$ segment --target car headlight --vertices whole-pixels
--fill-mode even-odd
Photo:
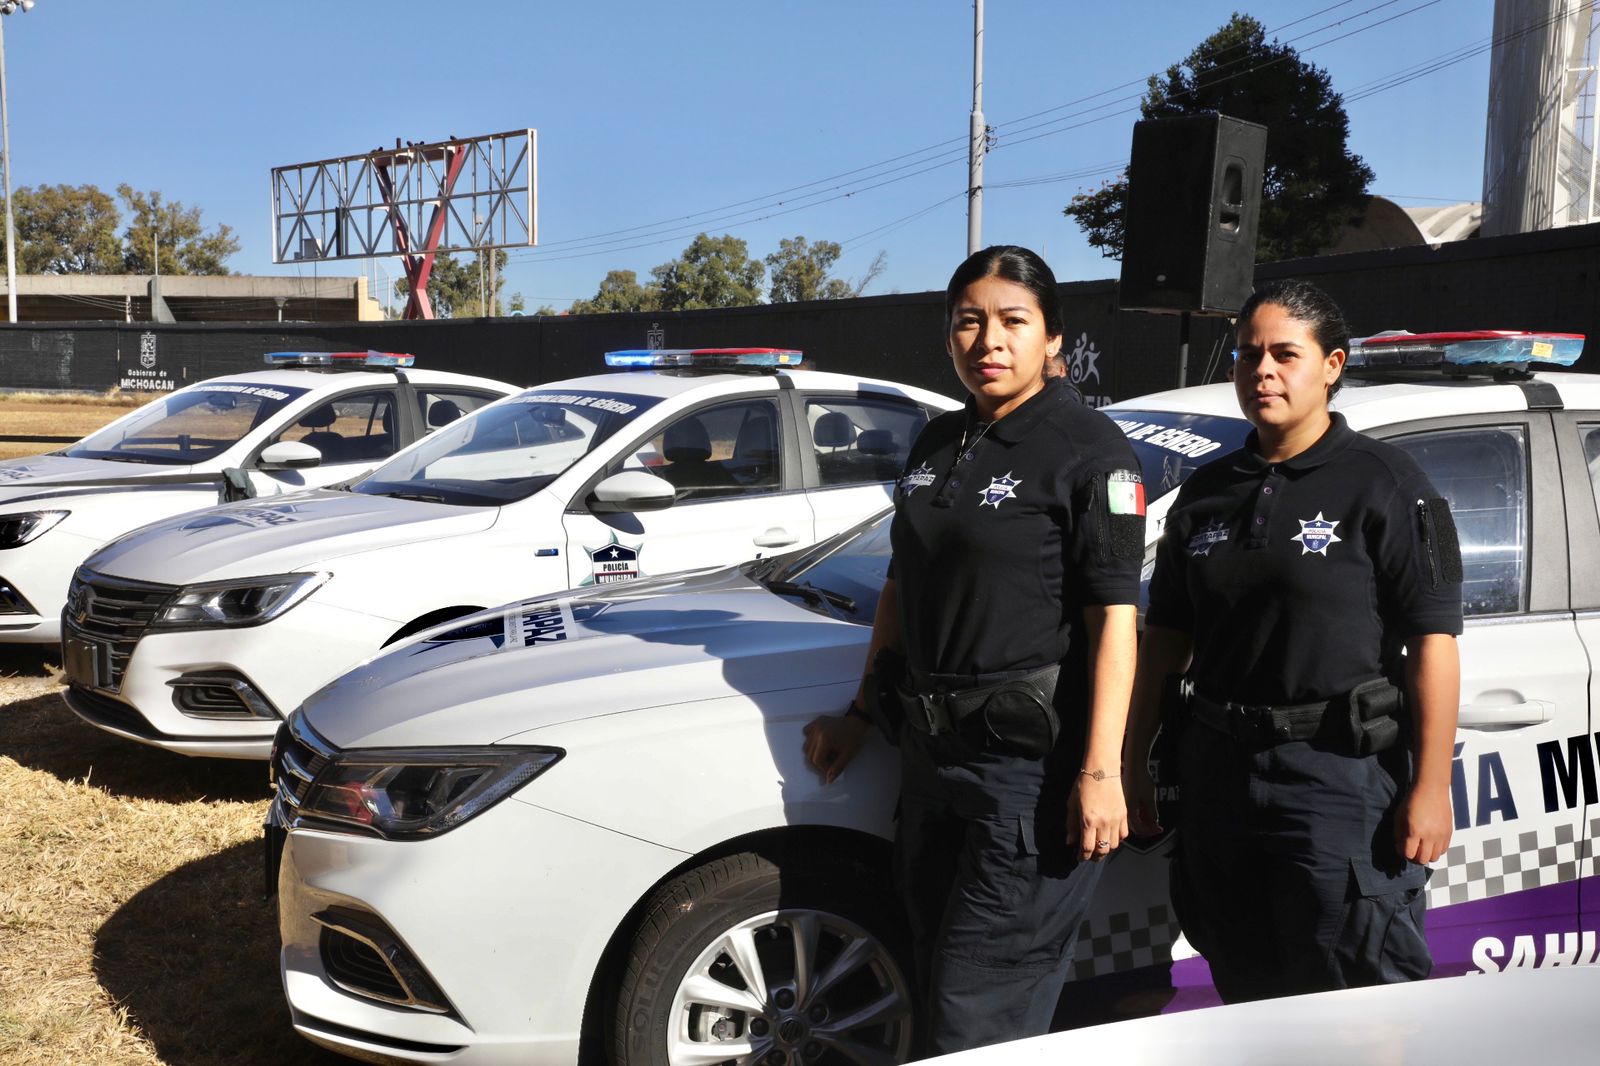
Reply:
[[[308,596],[332,575],[325,573],[296,573],[189,585],[181,588],[165,604],[150,624],[151,628],[195,628],[242,627],[263,624],[281,615]]]
[[[471,819],[533,779],[563,756],[561,749],[521,747],[476,747],[404,750],[377,749],[340,752],[316,773],[295,813],[299,817],[375,833],[394,840],[438,835]]]
[[[28,543],[45,533],[67,517],[70,512],[63,510],[52,510],[0,515],[0,550],[18,547]]]

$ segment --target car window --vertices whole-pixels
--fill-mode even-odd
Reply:
[[[1390,439],[1416,460],[1434,486],[1449,503],[1458,534],[1463,562],[1463,609],[1466,616],[1511,614],[1525,609],[1529,501],[1527,490],[1527,441],[1521,426],[1495,426],[1416,433]]]
[[[1600,423],[1589,423],[1578,426],[1583,444],[1585,458],[1596,504],[1597,513],[1600,513]]]
[[[376,461],[387,458],[397,450],[398,444],[395,426],[394,395],[390,389],[341,396],[313,406],[300,414],[296,420],[273,438],[272,442],[297,441],[316,448],[321,453],[323,465]]]
[[[903,472],[910,445],[927,421],[926,411],[913,403],[871,399],[826,397],[806,400],[806,414],[819,475],[819,483],[825,487],[893,481]]]
[[[156,464],[190,464],[206,461],[222,453],[293,400],[308,391],[301,387],[256,385],[227,382],[205,382],[146,405],[123,422],[108,427],[63,450],[73,457]]]
[[[504,402],[484,407],[443,427],[354,486],[354,491],[377,495],[393,495],[468,506],[497,506],[533,495],[658,401],[654,398],[618,393],[541,391],[524,393]]]
[[[1104,411],[1126,435],[1140,464],[1148,499],[1154,500],[1176,489],[1199,467],[1242,446],[1252,427],[1244,418],[1175,412],[1116,408]]]
[[[461,417],[497,399],[494,395],[456,390],[432,390],[419,387],[415,391],[424,432],[430,432],[449,424]]]
[[[781,487],[781,435],[777,404],[769,398],[726,403],[680,416],[612,466],[608,473],[643,467],[673,483],[678,501],[738,497],[773,492]]]

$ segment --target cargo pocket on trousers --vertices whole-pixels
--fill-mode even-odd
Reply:
[[[1425,885],[1430,872],[1426,866],[1408,861],[1398,871],[1384,871],[1360,859],[1351,859],[1352,880],[1339,935],[1329,947],[1328,963],[1333,987],[1353,987],[1418,980],[1430,976],[1432,961],[1425,934]]]

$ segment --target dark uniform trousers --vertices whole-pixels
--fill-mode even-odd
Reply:
[[[1354,758],[1299,740],[1256,750],[1196,721],[1184,728],[1179,751],[1182,808],[1172,880],[1173,901],[1186,937],[1208,960],[1216,988],[1227,1003],[1338,988],[1426,979],[1433,967],[1424,934],[1426,868],[1399,857],[1392,834],[1399,781],[1409,781],[1410,755],[1404,742],[1376,755]]]
[[[1084,920],[1102,863],[1080,861],[1066,843],[1066,799],[1077,761],[1029,759],[981,749],[956,734],[933,737],[905,728],[901,735],[902,787],[896,839],[896,878],[913,933],[922,1000],[922,1054],[941,1054],[1047,1032],[1070,967],[1079,926]]]

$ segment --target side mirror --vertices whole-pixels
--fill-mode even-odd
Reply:
[[[591,513],[604,514],[662,510],[671,506],[676,498],[676,488],[665,479],[643,470],[626,470],[605,478],[594,488],[587,501]]]
[[[258,457],[257,468],[266,471],[309,468],[318,466],[323,459],[319,450],[313,446],[297,441],[280,441],[264,449]]]

